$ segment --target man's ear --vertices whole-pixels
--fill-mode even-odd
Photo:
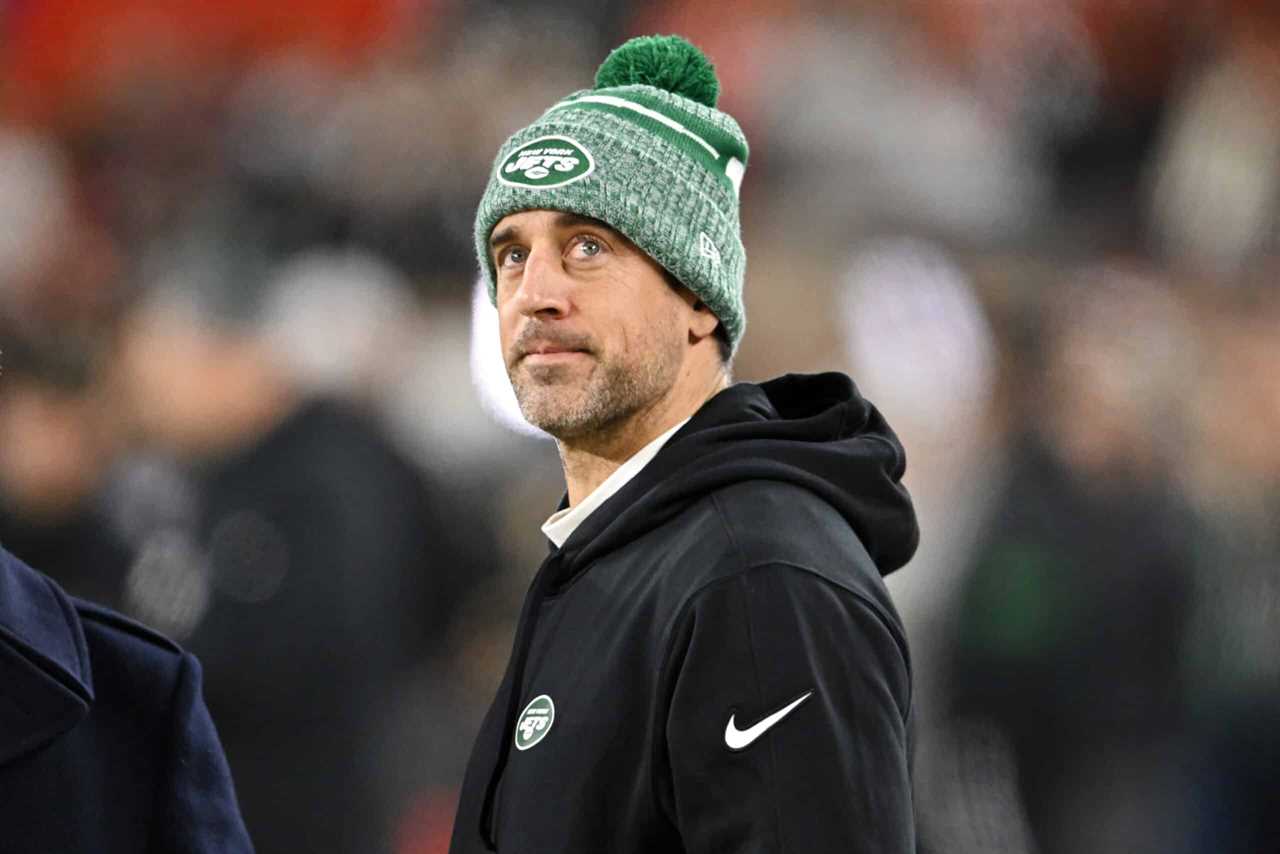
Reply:
[[[695,298],[691,304],[692,313],[689,319],[689,329],[690,343],[695,344],[703,339],[713,335],[719,323],[719,319],[715,315],[700,299]]]
[[[719,324],[719,320],[706,304],[689,289],[677,280],[673,275],[665,273],[667,283],[686,305],[688,305],[692,312],[688,318],[690,343],[695,344],[714,333]]]

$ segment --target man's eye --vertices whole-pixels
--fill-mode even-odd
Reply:
[[[502,256],[500,260],[502,265],[522,264],[526,259],[526,253],[524,249],[519,247],[510,247]]]
[[[588,237],[582,237],[579,241],[578,245],[582,253],[589,257],[593,257],[599,254],[603,249],[601,243],[594,238]]]

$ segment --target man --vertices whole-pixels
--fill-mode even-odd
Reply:
[[[747,145],[734,119],[714,108],[719,86],[706,57],[680,38],[636,39],[609,55],[594,88],[568,96],[503,145],[476,218],[477,249],[499,312],[504,357],[523,414],[556,438],[567,482],[567,499],[542,528],[554,546],[533,581],[520,618],[511,663],[476,742],[461,795],[452,852],[904,852],[914,850],[909,763],[910,676],[903,629],[880,578],[913,554],[918,528],[902,485],[903,450],[880,416],[842,375],[789,376],[761,385],[729,383],[729,359],[743,331],[742,289],[745,254],[739,235],[737,192],[747,159]]]
[[[229,771],[201,696],[201,672],[197,661],[164,638],[105,609],[69,597],[51,581],[0,548],[0,850],[6,854],[242,854],[253,851],[238,811]]]
[[[151,576],[156,591],[206,584],[201,608],[182,610],[182,597],[136,596],[128,603],[159,624],[187,620],[185,646],[200,658],[206,678],[206,697],[236,782],[242,814],[260,854],[360,854],[390,850],[390,791],[401,782],[380,753],[408,671],[406,665],[441,641],[437,634],[474,577],[483,577],[485,537],[466,547],[443,522],[445,501],[455,512],[464,502],[434,485],[397,452],[374,423],[341,401],[298,384],[248,328],[212,311],[194,313],[162,299],[142,303],[122,326],[114,361],[118,392],[134,417],[130,432],[152,448],[164,449],[163,467],[194,508],[184,518],[142,509],[132,519],[144,559],[176,549],[199,555],[206,568],[162,559]]]

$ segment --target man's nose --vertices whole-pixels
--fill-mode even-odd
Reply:
[[[561,317],[568,313],[570,304],[568,298],[571,281],[561,266],[559,254],[535,249],[530,254],[526,261],[515,297],[517,310],[526,316]]]

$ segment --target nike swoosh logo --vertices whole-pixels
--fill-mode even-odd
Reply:
[[[744,730],[739,730],[735,724],[736,713],[732,714],[726,727],[724,736],[725,744],[732,750],[741,750],[748,746],[812,695],[810,691]]]

